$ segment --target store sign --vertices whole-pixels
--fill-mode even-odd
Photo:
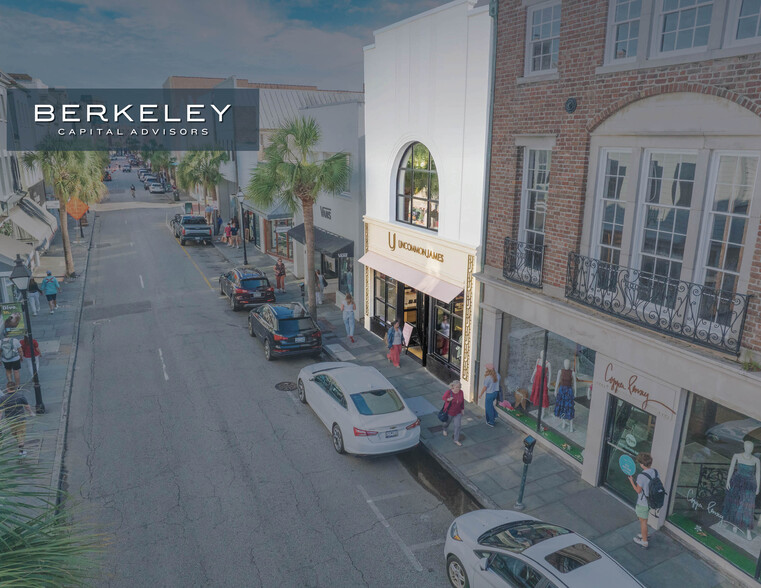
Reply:
[[[332,211],[329,207],[320,206],[320,211],[321,217],[327,219],[331,220]]]
[[[276,227],[275,228],[275,232],[278,233],[286,233],[293,227],[287,226],[278,226]]]
[[[655,380],[619,362],[598,355],[596,374],[595,390],[601,389],[647,412],[672,421],[676,415],[677,402],[679,390],[672,386]]]
[[[444,261],[444,254],[436,251],[430,248],[426,247],[424,243],[415,243],[401,239],[402,238],[397,239],[397,234],[390,231],[388,233],[388,243],[390,251],[396,251],[397,249],[409,251],[430,259],[443,263]]]
[[[8,303],[0,304],[0,310],[2,317],[5,332],[8,336],[13,337],[25,335],[26,329],[23,314],[22,305],[19,301],[12,303]]]

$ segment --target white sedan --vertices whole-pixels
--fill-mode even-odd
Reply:
[[[331,433],[334,447],[337,452],[370,455],[392,453],[411,449],[419,443],[420,431],[420,420],[408,407],[390,382],[376,368],[341,362],[326,362],[311,365],[300,370],[298,381],[298,395],[301,402],[309,405]]]
[[[154,194],[162,194],[164,193],[164,189],[162,185],[154,182],[154,183],[149,184],[149,193]]]
[[[498,587],[543,588],[586,588],[594,586],[609,586],[617,588],[643,588],[642,584],[600,548],[572,531],[518,512],[501,510],[478,510],[460,516],[452,523],[446,537],[445,552],[448,579],[454,588],[494,588]]]

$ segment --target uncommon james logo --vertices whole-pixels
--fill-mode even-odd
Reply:
[[[395,251],[397,248],[407,250],[442,263],[444,262],[444,253],[436,252],[428,248],[410,243],[397,238],[396,233],[392,234],[389,230],[388,235],[388,243],[390,251]]]

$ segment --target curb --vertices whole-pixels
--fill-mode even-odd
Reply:
[[[77,357],[81,322],[83,311],[84,294],[89,266],[89,261],[95,230],[95,222],[98,217],[97,212],[93,218],[91,233],[88,245],[84,269],[81,275],[82,281],[82,290],[79,303],[79,313],[76,324],[76,330],[72,342],[73,348],[70,356],[64,388],[64,396],[62,400],[61,411],[56,448],[51,479],[51,488],[56,489],[56,508],[60,506],[62,496],[61,492],[63,485],[63,461],[67,436],[69,407],[73,383],[73,375]]]
[[[487,509],[494,509],[499,510],[501,507],[482,491],[447,458],[442,454],[428,445],[427,441],[421,438],[419,446],[446,470],[481,507]],[[322,351],[334,361],[340,361],[334,353],[325,346]]]

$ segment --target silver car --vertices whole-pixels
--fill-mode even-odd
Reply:
[[[606,553],[584,538],[564,528],[515,511],[491,510],[478,510],[460,516],[450,525],[445,544],[447,575],[451,585],[456,588],[485,588],[508,587],[531,588],[569,588],[599,586],[613,586],[617,588],[643,588],[638,581]]]

